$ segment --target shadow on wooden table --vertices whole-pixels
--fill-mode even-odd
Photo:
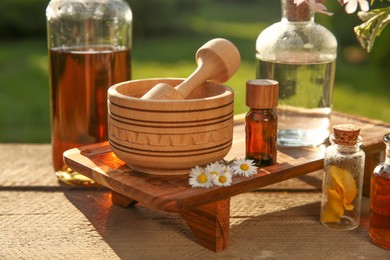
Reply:
[[[178,214],[162,212],[146,208],[141,205],[125,208],[111,204],[110,191],[88,191],[82,190],[69,192],[65,191],[65,195],[73,205],[81,211],[105,241],[121,259],[168,259],[181,258],[192,259],[201,257],[245,259],[262,258],[292,259],[302,257],[320,258],[339,257],[346,259],[360,257],[384,257],[388,252],[371,244],[368,237],[368,199],[364,198],[361,226],[353,231],[343,232],[331,230],[321,225],[319,221],[320,203],[320,192],[279,192],[267,191],[246,193],[233,197],[231,203],[231,238],[227,249],[219,253],[215,253],[198,245],[195,241],[190,229]]]

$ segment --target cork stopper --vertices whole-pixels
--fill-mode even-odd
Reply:
[[[279,84],[277,81],[265,79],[257,79],[255,80],[250,80],[246,82],[246,105],[251,108],[258,108],[260,109],[277,107],[278,103],[278,94]]]
[[[353,145],[357,143],[359,136],[360,131],[360,127],[356,125],[352,124],[341,124],[333,127],[334,133],[333,141],[338,144],[343,145]]]
[[[288,21],[294,22],[298,22],[309,21],[311,18],[313,14],[312,10],[311,10],[309,5],[305,3],[298,5],[294,3],[294,0],[284,0],[284,3],[285,15]]]

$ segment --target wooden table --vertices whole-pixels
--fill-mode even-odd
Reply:
[[[218,252],[226,248],[230,238],[230,199],[234,196],[318,170],[322,168],[323,162],[324,146],[312,148],[280,148],[278,152],[278,164],[260,169],[257,175],[249,178],[241,177],[235,177],[232,186],[223,188],[215,187],[207,189],[197,188],[191,188],[188,183],[188,176],[155,176],[134,171],[129,168],[112,153],[107,142],[74,149],[67,151],[64,155],[65,162],[73,169],[87,176],[112,190],[112,202],[122,206],[128,206],[134,202],[138,202],[147,207],[165,212],[174,212],[179,214],[189,226],[198,243],[203,246],[214,251]],[[367,191],[369,175],[375,165],[379,164],[379,159],[384,149],[381,137],[390,130],[389,125],[381,122],[376,122],[335,113],[332,117],[332,124],[347,123],[354,123],[362,127],[361,133],[367,158],[366,167],[366,181],[365,186]],[[234,135],[233,146],[226,159],[244,157],[245,142],[244,133],[244,126],[241,122],[234,126]]]

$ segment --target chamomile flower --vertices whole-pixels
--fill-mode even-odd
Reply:
[[[211,176],[207,173],[205,169],[198,166],[195,166],[195,167],[191,169],[189,183],[192,187],[201,187],[208,188],[212,186],[213,185],[213,181]]]
[[[239,159],[234,161],[232,167],[233,174],[242,176],[249,177],[256,174],[257,173],[257,169],[258,167],[254,164],[253,160],[252,160]]]
[[[224,166],[220,165],[223,169],[223,171],[218,174],[212,175],[213,179],[213,183],[217,186],[226,187],[226,186],[230,186],[232,182],[232,176],[231,171],[229,166]]]
[[[214,162],[206,166],[205,171],[212,176],[216,176],[222,174],[225,170],[226,167],[222,165],[218,162]]]

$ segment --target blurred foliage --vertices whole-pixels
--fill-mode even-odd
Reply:
[[[270,24],[280,21],[280,0],[132,0],[128,0],[132,9],[134,17],[133,75],[134,79],[153,77],[185,77],[196,68],[193,58],[195,50],[206,41],[215,37],[223,37],[232,41],[240,50],[242,61],[239,71],[226,84],[235,90],[235,113],[242,113],[247,111],[245,104],[245,81],[254,77],[255,42],[259,33]],[[0,0],[0,82],[4,82],[0,88],[0,142],[46,142],[50,141],[49,116],[49,88],[46,37],[45,10],[49,0]],[[336,1],[327,1],[328,9],[336,14],[331,17],[317,13],[316,20],[328,28],[335,34],[339,44],[339,53],[336,74],[334,104],[335,110],[390,122],[389,114],[390,110],[388,95],[390,42],[390,29],[386,29],[376,41],[374,49],[369,55],[361,48],[352,29],[360,23],[355,14],[347,15]]]
[[[188,15],[195,12],[206,0],[141,0],[126,0],[131,7],[134,19],[133,23],[135,36],[152,36],[170,33],[181,32],[185,31],[188,27],[186,23]],[[35,37],[46,37],[46,30],[45,11],[49,0],[0,0],[0,31],[1,39],[9,39]]]
[[[320,14],[316,14],[316,20],[328,28],[337,37],[340,52],[352,46],[362,50],[353,30],[354,27],[359,25],[363,22],[357,17],[357,12],[353,14],[347,14],[342,6],[336,1],[325,1],[329,11],[334,13],[333,17]],[[389,61],[390,57],[390,26],[389,28],[385,28],[381,35],[376,39],[374,47],[369,55],[359,54],[364,55],[364,59],[360,60],[363,62],[369,62],[385,69],[389,69],[390,65]],[[380,8],[390,5],[386,2],[376,1],[372,7],[373,8]],[[345,56],[347,53],[339,53]]]
[[[210,1],[202,0],[126,0],[129,4],[133,12],[134,19],[133,23],[134,31],[134,37],[151,37],[177,33],[184,34],[196,33],[191,24],[191,20],[204,5],[213,2],[246,5],[255,5],[267,8],[271,6],[279,8],[279,0],[277,5],[272,1],[271,5],[269,0],[214,0]],[[28,38],[33,37],[42,38],[46,38],[45,10],[49,0],[0,0],[0,39],[7,39]],[[361,23],[356,14],[349,15],[344,12],[344,8],[336,1],[326,1],[327,8],[335,14],[330,17],[320,14],[316,14],[316,20],[331,30],[335,35],[338,41],[340,51],[349,46],[359,46],[353,30],[355,26]],[[374,49],[369,57],[372,62],[384,67],[389,67],[390,49],[390,34],[385,31],[377,40]],[[374,7],[381,7],[385,4],[380,1],[375,1]],[[234,21],[234,14],[230,14],[230,20]],[[259,17],[259,23],[265,18]],[[275,17],[275,21],[279,21],[280,17]],[[271,11],[270,14],[276,14]],[[237,17],[243,17],[241,14]],[[269,20],[268,16],[265,20]],[[368,60],[368,56],[364,60]]]
[[[1,39],[10,38],[17,38],[38,37],[46,36],[45,10],[48,0],[0,0],[0,35]]]
[[[206,0],[163,0],[165,1],[157,0],[127,0],[133,12],[133,24],[135,37],[156,36],[188,31],[188,16],[196,12]]]

